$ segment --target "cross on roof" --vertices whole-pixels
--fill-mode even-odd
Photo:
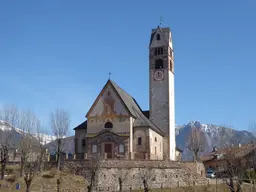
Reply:
[[[112,73],[110,72],[108,74],[109,76],[109,80],[110,78]]]
[[[161,15],[160,17],[160,27],[162,25],[163,21],[163,17]]]

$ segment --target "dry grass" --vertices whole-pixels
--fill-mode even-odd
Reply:
[[[55,192],[57,191],[56,184],[57,179],[61,176],[61,184],[60,188],[62,192],[66,191],[67,192],[86,192],[86,188],[87,184],[83,177],[59,172],[55,169],[52,169],[52,170],[44,172],[37,176],[34,180],[31,186],[31,192],[37,192],[41,191],[48,192]],[[198,186],[182,187],[170,189],[153,189],[149,191],[154,192],[229,192],[229,191],[226,185],[222,184],[218,184],[217,187],[217,191],[216,189],[216,185],[212,184],[213,185],[202,186]],[[17,191],[15,188],[17,182],[20,183],[21,187],[20,192],[25,192],[25,186],[23,178],[17,178],[17,180],[12,184],[10,184],[10,182],[0,180],[0,184],[7,184],[11,187],[7,188],[0,188],[0,192],[10,192]],[[246,184],[245,183],[243,192],[253,192],[253,188]],[[134,190],[134,192],[143,192],[143,190]]]
[[[201,186],[189,187],[183,187],[168,189],[153,189],[149,191],[153,192],[229,192],[229,191],[228,187],[224,184],[218,184],[216,189],[216,185]],[[249,186],[245,184],[243,187],[243,192],[254,192],[252,186]],[[143,192],[143,190],[134,190],[134,192]]]
[[[48,192],[53,192],[57,191],[57,180],[60,176],[61,178],[61,182],[60,187],[61,191],[77,191],[81,192],[85,191],[85,189],[87,185],[83,177],[80,176],[70,175],[53,170],[49,170],[51,171],[44,172],[39,175],[38,174],[32,182],[31,188],[30,192],[37,192],[41,191]],[[0,181],[0,184],[7,184],[10,186],[7,188],[0,188],[0,192],[10,192],[17,191],[16,188],[16,183],[20,183],[20,192],[25,192],[26,187],[23,178],[18,178],[15,182],[11,184],[10,182],[4,181]]]

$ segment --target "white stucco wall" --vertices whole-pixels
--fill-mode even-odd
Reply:
[[[149,131],[150,147],[150,159],[158,160],[162,160],[163,158],[163,137],[154,131],[150,129]]]
[[[172,160],[176,160],[176,145],[175,128],[175,106],[174,83],[174,74],[171,72],[169,72],[169,107],[169,151],[170,157],[168,157]]]

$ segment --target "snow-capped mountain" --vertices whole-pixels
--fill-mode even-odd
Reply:
[[[191,121],[186,125],[176,128],[176,143],[179,148],[183,149],[183,159],[186,160],[192,160],[192,153],[187,148],[187,143],[189,135],[192,129],[195,129],[200,132],[200,136],[202,140],[203,149],[201,153],[213,151],[212,150],[214,146],[219,146],[224,143],[223,142],[231,144],[236,143],[241,143],[241,144],[250,142],[251,141],[256,139],[256,138],[253,134],[249,132],[244,130],[240,131],[225,127],[221,126],[218,126],[210,124],[201,124],[200,122],[196,121]]]
[[[200,132],[200,136],[203,141],[203,149],[202,153],[205,152],[211,152],[214,146],[220,146],[224,139],[228,143],[238,142],[242,144],[243,143],[247,143],[252,140],[256,138],[253,134],[249,132],[244,130],[240,131],[225,127],[221,126],[218,126],[210,124],[203,124],[197,121],[192,121],[185,125],[176,125],[176,143],[179,148],[183,150],[182,156],[183,160],[192,160],[192,153],[187,148],[187,144],[189,135],[192,129],[196,129]],[[23,131],[20,129],[12,127],[10,124],[4,121],[0,120],[0,139],[3,134],[9,131],[13,131],[12,136],[14,145],[18,147]],[[55,137],[50,135],[44,134],[40,134],[41,144],[45,145],[52,154],[56,149]],[[63,147],[65,152],[74,153],[74,136],[64,138],[63,142],[64,146]],[[31,134],[36,139],[38,138],[38,134]]]
[[[11,126],[9,123],[2,120],[0,120],[0,136],[5,134],[5,132],[11,132],[12,130],[12,137],[16,139],[13,139],[15,143],[15,145],[19,143],[20,140],[23,133],[27,134],[29,134],[24,131],[18,128]],[[34,138],[38,140],[40,139],[40,143],[43,145],[47,144],[56,139],[56,137],[49,135],[41,133],[37,134],[38,133],[31,133],[31,134]],[[0,138],[1,140],[1,136]]]

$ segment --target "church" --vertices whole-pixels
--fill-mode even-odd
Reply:
[[[169,160],[176,161],[180,160],[182,151],[176,147],[175,134],[175,109],[174,86],[174,59],[172,37],[170,28],[163,28],[159,26],[155,29],[152,29],[149,45],[149,65],[148,69],[149,73],[149,110],[142,110],[134,98],[110,79],[106,83],[92,105],[86,115],[86,120],[75,128],[75,152],[78,158],[94,158],[99,157],[107,159],[122,159],[139,160],[143,159],[156,160]]]

